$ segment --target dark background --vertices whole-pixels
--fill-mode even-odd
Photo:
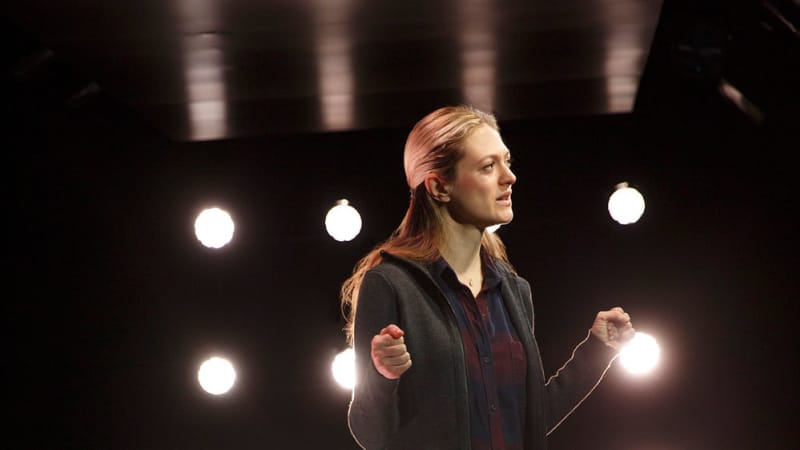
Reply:
[[[402,170],[402,144],[411,125],[331,133],[287,133],[205,142],[176,142],[161,134],[122,104],[101,93],[75,108],[54,100],[53,91],[15,81],[6,73],[4,108],[5,271],[8,275],[3,304],[5,403],[8,448],[145,449],[356,448],[345,425],[349,393],[334,384],[328,365],[345,346],[337,291],[359,257],[394,230],[406,209],[408,194]],[[724,58],[711,57],[687,29],[714,22],[701,8],[688,10],[667,2],[632,113],[499,121],[515,160],[515,220],[499,230],[517,270],[533,284],[538,339],[547,373],[555,372],[587,330],[597,310],[623,304],[638,329],[654,335],[662,346],[662,365],[649,377],[633,378],[615,365],[595,393],[550,437],[550,449],[795,449],[800,443],[794,412],[798,398],[796,185],[798,45],[795,37],[766,32],[755,17],[727,22]],[[218,251],[206,250],[193,238],[192,223],[200,208],[216,204],[232,212],[237,228],[232,245]],[[236,362],[240,379],[231,394],[216,399],[203,393],[194,379],[198,364],[212,352],[224,353]],[[624,228],[610,220],[605,205],[616,182],[627,181],[644,194],[648,207],[639,223]],[[348,198],[365,219],[361,234],[349,243],[334,242],[324,231],[323,216],[338,198]],[[721,73],[747,89],[767,118],[759,122],[723,99],[715,89]]]

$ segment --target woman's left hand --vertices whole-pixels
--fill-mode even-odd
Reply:
[[[630,317],[621,307],[615,307],[609,310],[598,312],[591,330],[594,335],[607,345],[615,349],[619,349],[621,345],[633,338],[635,334],[635,330],[632,325]]]

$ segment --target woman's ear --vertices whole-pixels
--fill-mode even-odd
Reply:
[[[425,177],[424,182],[426,189],[431,197],[435,200],[444,203],[450,201],[450,186],[439,176],[435,174],[427,174]]]

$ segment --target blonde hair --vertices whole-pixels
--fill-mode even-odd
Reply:
[[[441,256],[439,249],[444,239],[443,224],[440,208],[429,194],[424,183],[425,174],[435,173],[448,181],[454,179],[456,163],[463,157],[463,143],[477,127],[485,125],[499,131],[499,127],[494,116],[470,106],[459,105],[443,107],[432,112],[415,124],[407,138],[404,151],[404,165],[407,182],[411,191],[411,198],[406,214],[398,227],[387,240],[379,244],[356,264],[352,275],[343,284],[341,290],[342,312],[346,319],[345,331],[348,343],[352,342],[354,321],[357,308],[359,290],[366,272],[383,261],[382,250],[398,256],[424,263],[433,262]],[[481,250],[513,271],[507,257],[505,247],[499,237],[485,230],[481,240]]]

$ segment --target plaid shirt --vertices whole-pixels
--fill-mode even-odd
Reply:
[[[483,265],[484,282],[479,295],[475,298],[469,288],[461,283],[445,259],[441,258],[431,265],[431,272],[452,308],[460,330],[466,359],[468,386],[470,401],[470,422],[472,450],[523,450],[526,396],[526,362],[524,350],[506,310],[500,288],[500,275],[489,258],[484,258]]]

